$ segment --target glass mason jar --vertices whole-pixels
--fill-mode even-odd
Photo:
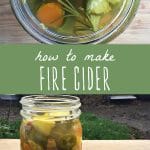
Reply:
[[[80,99],[76,97],[72,96],[43,96],[40,95],[36,96],[27,96],[22,98],[21,101],[22,107],[21,114],[23,118],[22,123],[20,128],[21,150],[81,150],[82,148],[82,129],[81,124],[79,118],[81,112],[79,108],[81,106]]]
[[[104,43],[105,43],[111,40],[121,33],[127,26],[131,21],[133,17],[134,17],[138,7],[140,0],[121,0],[123,1],[122,6],[120,10],[117,15],[113,18],[111,22],[102,29],[90,34],[79,36],[63,35],[44,27],[43,26],[33,14],[30,9],[27,3],[28,0],[11,0],[11,5],[17,18],[20,22],[23,27],[35,38],[41,42],[49,44],[55,43],[72,44],[95,43],[93,44]]]

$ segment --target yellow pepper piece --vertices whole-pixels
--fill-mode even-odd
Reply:
[[[42,134],[46,136],[48,136],[50,133],[52,128],[54,127],[55,123],[56,122],[50,121],[51,120],[47,117],[49,117],[48,113],[46,113],[43,115],[34,117],[32,121],[32,124],[35,129]]]

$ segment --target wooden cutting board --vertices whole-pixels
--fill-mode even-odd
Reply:
[[[150,141],[148,140],[140,140],[136,141],[132,140],[122,141],[115,141],[111,140],[109,141],[103,140],[101,141],[83,141],[83,150],[150,150]],[[0,140],[0,150],[19,150],[20,148],[19,144],[19,140]]]
[[[133,21],[130,25],[126,30],[125,32],[124,32],[114,40],[111,42],[109,43],[114,43],[118,44],[129,43],[136,44],[134,43],[141,44],[139,43],[143,44],[145,43],[150,44],[150,0],[141,0],[141,3],[137,14]],[[33,38],[23,29],[14,16],[10,5],[9,0],[0,0],[0,43],[37,43],[37,41]]]

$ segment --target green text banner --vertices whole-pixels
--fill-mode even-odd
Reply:
[[[0,93],[3,94],[150,94],[150,45],[51,45],[39,44],[31,45],[0,45]]]

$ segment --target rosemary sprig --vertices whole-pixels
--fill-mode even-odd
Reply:
[[[58,2],[62,4],[64,6],[64,10],[65,8],[69,13],[73,14],[71,15],[79,16],[79,12],[75,9],[77,8],[72,8],[68,3],[67,1],[69,0],[67,0],[63,1],[64,0],[58,0]],[[67,3],[64,2],[66,1]],[[72,5],[72,4],[71,3],[71,5]]]
[[[82,31],[86,30],[93,31],[93,27],[88,15],[85,13],[83,8],[77,8],[71,4],[72,3],[68,0],[58,0],[58,2],[62,5],[64,10],[70,15],[74,17],[76,17],[77,21],[81,23],[83,25],[79,27],[81,28],[76,28],[75,31],[79,31],[84,30]]]

